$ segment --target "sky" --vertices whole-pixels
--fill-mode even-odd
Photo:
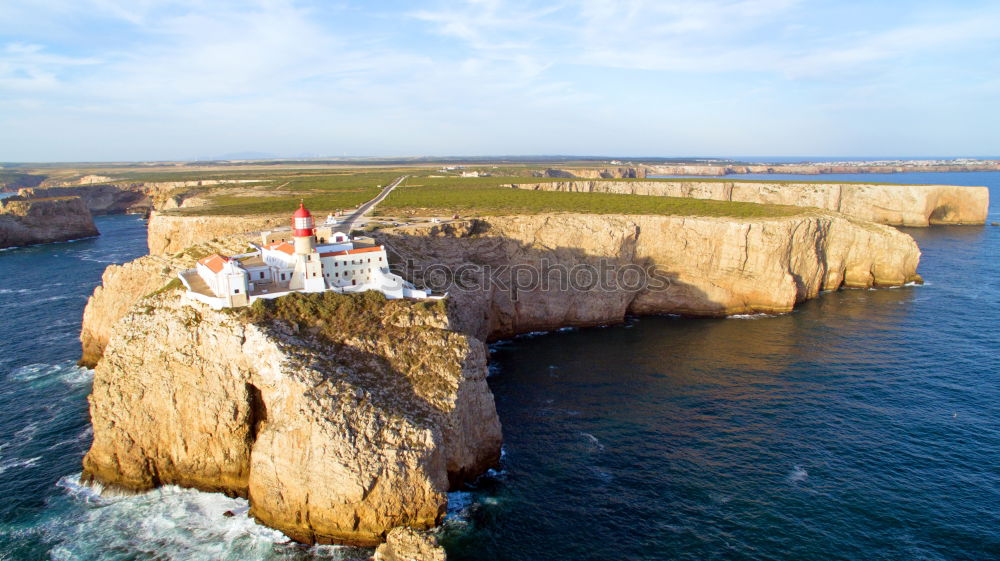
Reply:
[[[279,157],[541,155],[658,156],[1000,156],[1000,1],[847,0],[473,0],[448,2],[263,0],[1,0],[0,5],[0,161],[84,161],[185,160],[255,152]]]

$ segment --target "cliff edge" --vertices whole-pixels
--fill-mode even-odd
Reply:
[[[291,295],[238,310],[218,311],[184,304],[172,274],[220,244],[244,245],[239,236],[167,256],[147,256],[126,265],[110,267],[87,307],[82,335],[86,360],[97,363],[90,405],[95,440],[84,461],[84,478],[137,492],[168,483],[248,497],[254,518],[302,542],[376,545],[398,527],[427,528],[439,523],[445,511],[447,490],[483,472],[497,461],[502,434],[487,381],[485,341],[530,331],[621,322],[627,314],[674,313],[700,316],[789,311],[799,302],[842,287],[896,286],[918,280],[919,250],[911,237],[894,229],[818,210],[787,217],[738,219],[675,216],[553,215],[499,217],[381,230],[376,234],[406,267],[402,273],[421,284],[449,290],[446,309],[441,302],[387,301],[378,293]],[[399,557],[402,551],[431,547],[409,532],[395,531],[398,539],[381,550],[383,558]]]
[[[378,293],[348,296],[331,293],[288,296],[275,301],[261,301],[249,309],[223,312],[183,304],[180,290],[168,290],[140,301],[113,328],[104,358],[96,367],[90,407],[95,439],[84,460],[83,479],[138,492],[169,483],[247,497],[251,516],[301,542],[378,545],[394,527],[430,528],[445,515],[448,488],[484,471],[498,461],[501,436],[493,399],[486,383],[486,350],[482,341],[449,330],[442,306],[409,301],[387,301]]]
[[[989,188],[942,185],[893,185],[887,184],[763,182],[717,181],[567,181],[562,182],[514,184],[514,188],[533,190],[610,193],[655,196],[664,196],[811,207],[839,212],[850,217],[887,225],[924,227],[935,224],[984,224],[988,213],[989,201]]]
[[[75,197],[66,197],[33,199],[18,197],[0,198],[0,248],[15,247],[80,239],[100,235],[90,213],[82,201]]]
[[[791,217],[742,219],[671,216],[634,216],[565,214],[483,218],[439,224],[380,230],[373,234],[394,252],[394,263],[407,265],[400,273],[419,284],[449,291],[449,311],[453,327],[485,341],[533,331],[621,322],[627,314],[675,313],[696,316],[786,312],[803,300],[815,297],[820,291],[848,287],[898,286],[917,279],[920,251],[911,237],[890,227],[854,220],[831,213],[814,211]],[[124,265],[109,267],[86,307],[82,329],[83,365],[97,364],[117,320],[142,296],[156,290],[200,257],[216,251],[233,253],[247,247],[239,235],[192,247],[179,254],[146,256]],[[585,282],[562,288],[558,277],[576,272],[584,281],[593,268],[609,266],[626,276],[641,272],[649,283],[638,286],[618,282],[592,287]],[[252,222],[212,217],[169,217],[170,229],[194,240],[208,219],[212,231],[221,235],[228,226],[243,232]],[[527,285],[512,282],[511,271],[547,271],[548,283]],[[435,271],[451,276],[442,284]]]
[[[422,285],[448,291],[453,326],[478,338],[490,340],[533,331],[621,322],[629,314],[668,313],[711,317],[738,314],[788,312],[799,303],[829,289],[898,286],[917,280],[920,252],[913,238],[890,227],[853,220],[835,214],[816,211],[788,217],[743,219],[674,216],[550,215],[487,218],[379,231],[375,236],[397,254],[396,262],[408,264],[403,274]]]

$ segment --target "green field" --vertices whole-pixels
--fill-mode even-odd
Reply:
[[[301,199],[318,213],[356,207],[377,195],[380,185],[385,185],[403,173],[411,174],[403,186],[397,188],[374,212],[378,215],[501,215],[551,213],[638,214],[756,217],[786,216],[804,212],[797,207],[670,197],[573,192],[557,192],[511,189],[508,185],[515,184],[571,181],[593,181],[732,182],[731,178],[701,178],[601,179],[597,180],[554,178],[517,175],[465,178],[424,168],[420,170],[395,170],[292,173],[269,173],[265,185],[242,189],[232,186],[208,187],[205,195],[212,204],[170,212],[187,215],[250,215],[288,212]],[[738,179],[734,181],[779,184],[799,183],[826,184],[831,182],[815,180]]]
[[[375,197],[382,187],[401,175],[396,172],[369,172],[352,174],[307,175],[287,177],[273,177],[266,185],[252,187],[252,194],[242,193],[233,195],[231,186],[219,186],[215,189],[219,194],[207,196],[210,205],[170,211],[173,214],[194,216],[205,215],[250,215],[280,213],[296,208],[301,200],[309,207],[321,213],[341,209],[355,207]]]
[[[409,178],[404,185],[395,189],[390,196],[377,207],[376,214],[385,215],[407,214],[412,215],[507,215],[549,213],[634,214],[756,217],[787,216],[802,213],[802,209],[797,207],[671,197],[593,193],[539,191],[512,189],[499,185],[524,182],[521,178],[417,178]],[[533,178],[551,182],[555,179]]]

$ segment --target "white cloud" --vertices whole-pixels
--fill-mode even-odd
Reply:
[[[752,114],[731,124],[754,129],[763,120],[796,132],[804,119],[821,111],[864,111],[927,84],[955,94],[974,90],[931,83],[945,69],[954,76],[994,75],[998,63],[981,52],[997,46],[1000,9],[987,7],[904,13],[892,20],[860,17],[848,7],[798,0],[475,0],[428,3],[401,11],[372,14],[355,4],[299,0],[216,1],[176,0],[14,0],[0,3],[0,59],[0,119],[31,134],[31,119],[70,123],[104,137],[109,147],[135,148],[119,138],[132,138],[146,149],[171,145],[171,157],[243,150],[317,152],[357,152],[349,147],[389,150],[394,146],[421,153],[464,149],[548,145],[551,152],[591,141],[596,152],[618,139],[661,141],[660,127],[676,138],[708,143],[722,112]],[[997,88],[994,80],[974,91],[982,99]],[[204,148],[177,147],[178,139],[203,144]],[[746,137],[727,133],[730,143]],[[652,132],[633,131],[637,122]],[[18,150],[32,137],[21,135]]]

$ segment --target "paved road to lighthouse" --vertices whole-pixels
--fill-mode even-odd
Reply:
[[[405,180],[408,176],[401,176],[390,183],[374,198],[360,206],[357,210],[342,220],[338,220],[336,225],[337,229],[349,233],[354,229],[358,227],[360,223],[364,221],[367,214],[393,190],[397,186]]]

